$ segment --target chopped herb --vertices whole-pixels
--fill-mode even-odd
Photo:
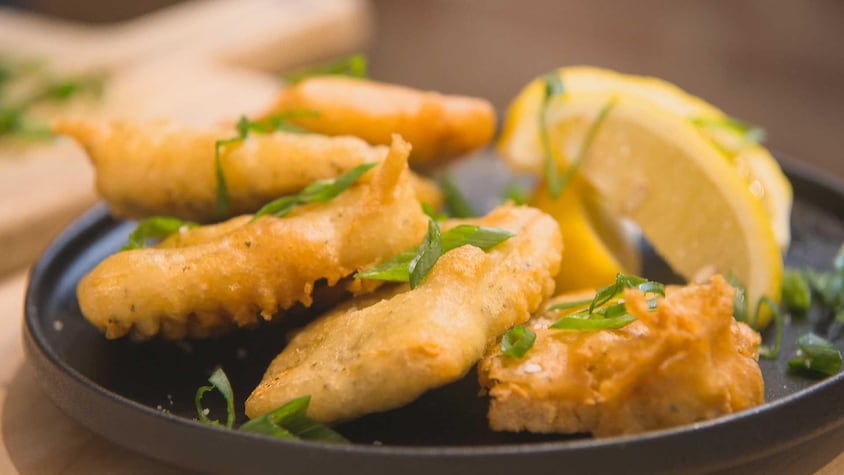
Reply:
[[[198,224],[173,217],[160,216],[156,216],[139,221],[137,226],[128,236],[128,243],[120,250],[128,250],[146,247],[148,240],[165,238],[172,234],[178,232],[183,228],[192,228],[198,226]]]
[[[449,176],[445,176],[440,179],[439,184],[444,196],[446,210],[450,216],[457,218],[468,218],[477,216],[477,214],[463,194],[461,190],[456,186]]]
[[[784,324],[783,318],[777,303],[767,296],[763,296],[757,305],[752,326],[757,327],[758,318],[763,304],[769,308],[773,315],[775,326],[775,340],[773,348],[767,345],[760,345],[759,350],[759,356],[768,359],[775,359],[778,355],[780,350]]]
[[[430,218],[438,221],[442,221],[448,218],[445,214],[437,212],[428,202],[422,202],[421,205],[423,212]]]
[[[333,179],[319,180],[310,184],[299,194],[279,198],[267,204],[257,211],[251,221],[254,221],[263,216],[270,215],[280,218],[285,216],[297,206],[310,203],[330,201],[348,188],[361,178],[365,173],[377,165],[376,161],[359,165],[340,177]]]
[[[530,329],[524,326],[520,325],[508,330],[503,337],[500,346],[502,353],[515,358],[522,358],[533,346],[537,335]]]
[[[368,78],[368,61],[365,55],[359,54],[355,54],[330,63],[296,70],[284,75],[284,80],[291,84],[295,84],[308,78],[316,76],[337,75],[361,78]]]
[[[798,350],[796,356],[788,362],[789,369],[794,372],[808,376],[821,378],[831,376],[837,373],[841,369],[842,363],[842,356],[840,351],[829,341],[812,333],[808,333],[799,337],[797,341]]]
[[[750,323],[749,318],[748,304],[746,294],[746,290],[744,286],[733,273],[729,273],[727,276],[728,283],[735,289],[734,306],[734,320],[745,323]]]
[[[559,180],[557,196],[552,193],[552,198],[557,198],[565,189],[571,181],[583,162],[587,152],[590,148],[599,129],[617,103],[617,98],[613,97],[608,102],[599,112],[596,118],[592,123],[587,131],[582,144],[575,159]]]
[[[763,128],[731,117],[716,118],[702,117],[693,117],[689,120],[698,127],[723,129],[728,130],[742,137],[747,143],[760,144],[764,142],[766,138],[766,133]]]
[[[786,308],[790,311],[801,314],[805,313],[811,305],[811,292],[807,279],[801,272],[790,269],[786,269],[783,274],[782,293],[782,301]]]
[[[553,73],[545,74],[542,79],[544,83],[544,97],[542,106],[540,110],[538,119],[539,123],[541,140],[544,158],[544,174],[550,194],[555,200],[562,192],[563,188],[562,179],[559,172],[559,168],[556,161],[551,144],[546,118],[546,113],[549,105],[552,99],[565,93],[565,87],[559,74]]]
[[[632,275],[618,273],[614,283],[598,290],[593,299],[569,302],[553,305],[546,310],[551,311],[557,311],[574,309],[588,305],[586,309],[565,316],[553,324],[550,328],[573,330],[590,330],[615,329],[623,327],[636,319],[628,313],[624,302],[620,298],[626,288],[636,288],[647,294],[665,295],[663,284]],[[650,310],[656,310],[656,300],[648,300]],[[616,298],[616,304],[609,303]]]
[[[229,209],[229,200],[227,183],[222,165],[222,158],[228,146],[241,143],[252,133],[269,133],[277,131],[283,131],[293,133],[304,133],[308,131],[288,122],[292,119],[316,116],[319,111],[311,110],[293,110],[280,113],[258,121],[253,121],[242,115],[236,124],[237,136],[221,139],[215,141],[215,159],[214,164],[217,183],[216,198],[216,207],[218,215],[223,216]]]
[[[469,225],[460,225],[441,233],[440,241],[443,254],[464,245],[471,245],[486,251],[514,236],[512,232],[504,229]],[[356,273],[354,278],[360,278],[398,282],[409,282],[410,278],[409,265],[419,252],[421,246],[417,246],[394,257],[380,264],[373,268]]]
[[[310,396],[303,396],[292,400],[269,413],[249,421],[240,426],[239,431],[255,433],[290,439],[317,440],[332,443],[348,443],[348,440],[338,433],[326,426],[307,417],[306,413],[310,400]]]
[[[419,247],[416,254],[408,266],[410,288],[415,289],[425,278],[436,263],[443,253],[440,229],[435,220],[431,219],[428,226],[428,231],[422,243]]]
[[[207,380],[212,384],[198,388],[195,398],[195,404],[199,420],[204,423],[215,425],[221,425],[219,421],[210,419],[206,416],[207,411],[202,405],[202,398],[206,393],[215,389],[223,396],[226,402],[226,422],[225,427],[232,428],[235,420],[234,401],[233,391],[230,383],[224,371],[218,367]]]
[[[527,202],[528,196],[528,190],[524,187],[516,183],[509,183],[504,191],[503,195],[504,201],[512,201],[516,205],[523,205]]]

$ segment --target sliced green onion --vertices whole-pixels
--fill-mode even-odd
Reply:
[[[239,430],[244,432],[257,433],[281,438],[311,440],[317,440],[332,443],[348,443],[348,440],[338,433],[326,426],[307,417],[306,413],[310,400],[310,396],[303,396],[292,400],[267,414],[251,420],[240,426]]]
[[[596,330],[619,329],[633,322],[636,318],[628,314],[610,318],[577,318],[573,316],[563,318],[559,320],[550,327],[554,329],[577,330]]]
[[[229,145],[242,143],[251,132],[260,133],[270,133],[276,131],[283,131],[295,133],[306,133],[306,130],[289,123],[287,120],[318,115],[318,111],[312,110],[291,110],[276,114],[264,119],[255,121],[249,119],[242,115],[236,124],[237,136],[215,141],[215,174],[217,182],[216,199],[216,209],[218,216],[222,216],[229,210],[229,196],[227,184],[222,164],[224,149]]]
[[[842,356],[840,351],[829,341],[812,333],[808,333],[799,337],[797,341],[798,351],[795,357],[788,362],[789,369],[794,372],[806,375],[812,377],[827,377],[838,373],[842,365]]]
[[[354,168],[345,174],[335,179],[319,180],[308,185],[303,191],[296,195],[282,197],[272,201],[264,206],[256,212],[251,221],[254,221],[263,216],[271,215],[280,218],[286,216],[296,207],[300,205],[318,202],[326,202],[331,200],[347,189],[363,176],[367,172],[379,163],[365,163]]]
[[[561,303],[550,306],[547,309],[547,311],[559,311],[577,308],[583,307],[588,305],[592,303],[593,299],[583,299],[574,301]]]
[[[739,281],[737,277],[730,272],[727,276],[728,283],[735,289],[734,306],[734,320],[745,323],[749,323],[749,317],[748,304],[746,294],[746,290],[743,284]]]
[[[409,281],[411,289],[415,289],[425,278],[441,256],[443,252],[440,229],[436,221],[432,219],[429,222],[427,233],[415,256],[408,265]]]
[[[786,269],[783,274],[782,289],[782,301],[786,308],[790,311],[801,314],[805,313],[811,305],[811,292],[807,279],[801,272],[790,269]]]
[[[460,225],[441,233],[440,240],[443,254],[463,245],[470,245],[486,251],[516,235],[505,229],[471,225]],[[409,282],[410,278],[409,265],[419,251],[419,245],[394,257],[372,268],[356,273],[355,278],[400,282]]]
[[[503,197],[504,201],[510,201],[516,205],[523,205],[527,202],[528,198],[528,190],[524,187],[516,183],[511,183],[506,186],[503,193]]]
[[[768,359],[775,359],[778,355],[780,350],[784,324],[783,318],[778,305],[770,297],[763,296],[757,304],[752,326],[758,329],[758,320],[763,304],[769,308],[773,315],[775,326],[775,342],[773,347],[766,345],[759,346],[759,356]]]
[[[515,358],[522,358],[533,346],[537,335],[530,329],[522,325],[519,325],[508,330],[503,337],[500,346],[502,353]]]
[[[368,61],[365,55],[359,54],[355,54],[336,61],[311,67],[303,68],[290,72],[284,75],[284,80],[290,84],[295,84],[308,78],[317,76],[336,75],[346,76],[360,78],[368,78]]]
[[[693,117],[689,120],[695,125],[701,127],[707,127],[724,129],[729,130],[741,136],[745,141],[756,144],[760,144],[765,141],[766,133],[763,128],[731,117],[716,118],[704,117]]]
[[[225,427],[232,428],[235,420],[234,401],[233,391],[225,373],[219,366],[211,375],[208,379],[211,385],[198,388],[195,398],[195,402],[198,418],[201,422],[214,425],[221,425],[219,421],[208,418],[206,414],[206,410],[202,405],[202,398],[208,392],[216,389],[224,398],[226,402],[226,422]]]
[[[183,228],[190,228],[198,226],[198,224],[173,217],[159,216],[155,216],[143,220],[139,222],[134,230],[128,235],[128,243],[120,250],[128,250],[146,247],[148,240],[165,238],[179,231]]]
[[[444,196],[445,206],[447,213],[451,216],[457,218],[469,218],[477,216],[477,214],[463,194],[450,177],[446,175],[439,180],[439,184]]]
[[[596,118],[592,123],[587,131],[583,142],[575,159],[560,178],[558,184],[557,197],[552,193],[552,198],[557,198],[567,187],[582,164],[592,144],[597,133],[609,114],[616,105],[617,101],[617,97],[612,97],[599,112]]]
[[[555,73],[550,73],[545,75],[542,79],[544,83],[544,95],[543,104],[540,110],[538,119],[539,123],[541,140],[544,158],[544,174],[548,189],[552,197],[556,199],[561,194],[563,189],[562,178],[559,172],[559,167],[555,158],[551,144],[546,117],[546,113],[549,105],[552,99],[565,93],[565,87],[559,74]]]
[[[428,217],[437,221],[442,221],[448,218],[445,214],[437,212],[428,202],[422,202],[421,205],[423,211]]]

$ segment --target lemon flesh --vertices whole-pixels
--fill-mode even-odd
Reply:
[[[755,305],[763,295],[779,300],[782,269],[782,257],[769,219],[761,203],[752,193],[746,182],[704,134],[689,121],[639,98],[621,95],[616,97],[616,104],[596,134],[580,165],[580,174],[588,181],[610,210],[637,223],[656,250],[676,272],[692,282],[716,273],[733,274],[747,287],[748,301]],[[607,102],[606,94],[585,94],[557,96],[548,105],[545,118],[553,148],[570,157],[570,150],[579,150],[587,130]],[[764,313],[757,324],[764,326],[771,316]]]

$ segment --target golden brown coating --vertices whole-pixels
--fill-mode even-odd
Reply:
[[[216,225],[185,230],[165,241],[161,247],[124,251],[108,257],[80,281],[76,292],[83,315],[113,339],[132,331],[135,337],[148,338],[160,332],[167,338],[203,337],[231,327],[255,324],[259,318],[270,319],[278,312],[299,303],[309,306],[315,282],[324,280],[330,285],[360,269],[384,260],[418,243],[425,233],[427,220],[415,196],[406,162],[410,146],[398,136],[386,160],[369,172],[372,176],[368,182],[356,184],[329,202],[309,204],[295,209],[285,218],[264,216],[251,223],[247,215]]]
[[[277,132],[265,134],[252,133],[242,143],[227,145],[221,160],[230,202],[229,210],[221,217],[216,210],[217,179],[215,169],[215,141],[237,135],[233,129],[224,127],[204,130],[184,128],[165,121],[144,122],[79,120],[66,119],[55,122],[53,129],[57,133],[71,136],[84,147],[96,170],[97,189],[114,215],[133,218],[163,215],[202,222],[255,211],[268,202],[285,195],[297,193],[315,180],[335,178],[363,163],[382,161],[389,151],[387,146],[371,146],[356,137],[328,137],[323,135]],[[441,201],[436,185],[414,176],[420,200],[429,202],[436,207]]]
[[[414,145],[410,160],[413,166],[427,167],[487,146],[495,131],[495,113],[491,104],[483,99],[424,91],[392,84],[340,76],[321,76],[307,79],[282,91],[266,116],[288,111],[305,110],[319,111],[317,116],[295,118],[290,121],[310,130],[330,135],[352,135],[360,137],[372,144],[389,144],[391,134],[398,133]]]
[[[553,290],[553,276],[558,270],[562,246],[558,227],[553,219],[534,208],[503,206],[473,223],[508,229],[517,235],[485,253],[476,247],[464,246],[443,255],[422,284],[412,291],[406,284],[384,289],[375,294],[351,301],[312,322],[296,335],[268,368],[262,381],[246,402],[246,414],[253,418],[272,410],[295,397],[311,395],[308,416],[323,422],[347,420],[369,413],[388,410],[410,402],[426,391],[462,378],[483,355],[486,347],[511,326],[523,322]]]
[[[535,346],[521,359],[505,356],[496,346],[479,364],[479,379],[491,397],[489,420],[493,430],[573,433],[588,432],[601,436],[635,433],[696,422],[743,410],[762,403],[764,399],[764,382],[756,359],[760,336],[746,325],[733,319],[734,290],[721,276],[715,276],[708,283],[669,290],[665,299],[660,299],[656,311],[649,311],[645,296],[637,290],[626,290],[624,296],[628,309],[638,320],[619,330],[577,331],[547,329],[559,315],[538,316],[531,319],[528,325],[536,334]],[[554,298],[549,305],[562,301]]]

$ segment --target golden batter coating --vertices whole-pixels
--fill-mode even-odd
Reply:
[[[115,216],[138,218],[159,215],[173,216],[192,221],[207,222],[240,214],[254,212],[267,202],[285,195],[297,193],[315,180],[336,178],[362,163],[381,162],[389,151],[387,146],[371,146],[357,137],[332,137],[316,134],[301,134],[282,132],[252,133],[241,143],[227,145],[221,155],[221,162],[230,204],[228,211],[221,215],[216,211],[218,183],[215,168],[215,141],[237,135],[232,128],[223,127],[202,130],[179,127],[166,121],[135,122],[122,120],[107,121],[63,119],[54,123],[53,131],[71,136],[84,147],[96,171],[97,188]],[[435,184],[413,176],[420,200],[431,203],[436,208],[441,202],[440,192]]]
[[[646,297],[637,290],[627,289],[624,295],[627,308],[638,320],[618,330],[588,331],[553,330],[548,328],[560,315],[540,315],[531,319],[527,326],[537,334],[534,347],[521,359],[503,355],[497,345],[479,364],[479,380],[490,396],[489,423],[493,430],[574,433],[590,432],[597,436],[628,434],[692,423],[747,409],[764,402],[764,383],[757,361],[760,336],[749,327],[733,319],[734,290],[721,276],[715,276],[707,284],[668,289],[666,298],[660,299],[656,311],[649,311]],[[549,305],[573,299],[563,297],[551,301]]]
[[[372,144],[389,144],[391,134],[398,133],[412,143],[411,166],[428,167],[486,146],[493,137],[496,119],[494,109],[487,100],[463,96],[447,95],[364,79],[339,76],[320,76],[307,79],[282,91],[266,116],[288,111],[317,110],[319,115],[298,117],[290,121],[310,130],[330,135],[352,135],[360,137]]]
[[[412,291],[406,284],[384,289],[374,294],[353,300],[320,317],[300,331],[268,368],[261,382],[246,402],[246,413],[251,418],[257,417],[299,396],[311,395],[308,416],[327,423],[355,418],[368,413],[383,411],[409,403],[426,391],[462,378],[483,355],[486,347],[511,326],[523,322],[553,290],[553,279],[561,260],[562,241],[555,221],[535,208],[501,206],[484,218],[461,222],[508,229],[517,235],[485,253],[476,247],[464,246],[443,255],[423,282]]]
[[[148,338],[161,332],[165,338],[204,337],[232,327],[256,324],[259,318],[270,319],[277,313],[300,303],[309,306],[315,282],[325,280],[330,287],[355,271],[386,259],[418,243],[425,233],[427,221],[411,184],[407,161],[410,145],[397,136],[386,160],[369,172],[371,179],[354,185],[329,202],[305,205],[295,209],[286,217],[263,216],[252,223],[247,215],[216,225],[185,230],[167,239],[160,248],[147,248],[120,252],[107,258],[80,281],[77,294],[82,314],[111,338],[118,338],[131,331],[135,337]]]

